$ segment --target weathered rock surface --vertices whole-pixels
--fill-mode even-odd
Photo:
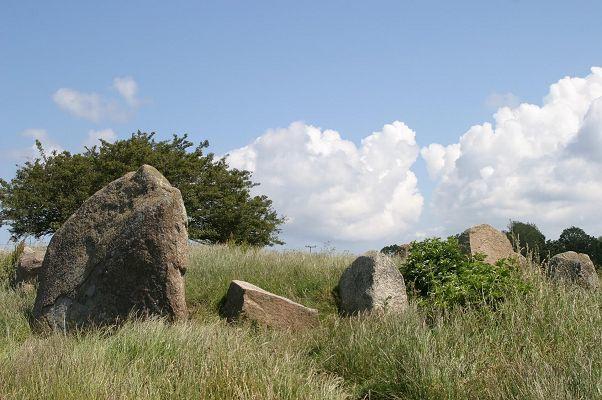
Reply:
[[[550,260],[547,267],[547,273],[551,278],[575,283],[587,289],[595,289],[599,287],[599,279],[593,263],[587,254],[577,253],[572,251],[568,251],[554,256]]]
[[[459,238],[459,242],[460,246],[465,253],[470,254],[482,253],[486,256],[485,261],[490,264],[494,264],[499,260],[503,258],[515,258],[522,259],[520,255],[515,252],[510,241],[505,234],[487,224],[480,224],[472,227],[463,232]]]
[[[407,294],[403,277],[391,259],[382,253],[370,252],[359,257],[345,270],[340,279],[338,287],[340,302],[340,312],[345,315],[350,315],[372,311],[403,312],[408,306]]]
[[[43,262],[46,251],[46,248],[32,248],[28,246],[25,246],[21,255],[17,263],[13,284],[14,286],[27,285],[34,285],[37,281],[39,272]]]
[[[254,285],[244,281],[234,280],[230,285],[224,302],[220,310],[221,315],[230,321],[234,321],[243,318],[249,320],[255,321],[263,325],[283,329],[300,330],[317,325],[318,321],[318,311],[304,306],[284,297],[266,291]]]
[[[174,319],[186,316],[183,275],[186,267],[188,250],[187,217],[181,195],[155,168],[144,164],[140,169],[112,182],[92,196],[68,219],[51,240],[43,263],[38,290],[33,312],[33,328],[39,331],[63,330],[119,323],[131,315],[143,316],[158,315]]]

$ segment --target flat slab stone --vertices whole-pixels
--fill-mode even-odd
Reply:
[[[269,292],[248,282],[237,280],[233,280],[230,285],[225,300],[220,310],[221,315],[231,321],[242,319],[252,320],[266,326],[284,329],[299,330],[318,325],[318,311],[304,306],[284,297]]]

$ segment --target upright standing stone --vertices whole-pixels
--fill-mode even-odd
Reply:
[[[461,248],[465,253],[474,255],[480,253],[486,255],[485,262],[490,264],[494,264],[499,260],[503,258],[518,258],[523,259],[514,250],[511,243],[505,234],[487,224],[482,224],[471,227],[462,233],[459,238],[459,243]]]
[[[408,306],[407,294],[403,277],[389,256],[376,252],[370,252],[359,257],[345,270],[340,279],[338,287],[340,302],[340,310],[343,315],[350,315],[373,311],[403,312]]]
[[[266,326],[283,329],[300,330],[317,325],[318,321],[318,311],[304,306],[284,297],[276,295],[247,282],[234,280],[230,285],[224,302],[219,313],[230,321],[234,321],[242,318],[254,321]]]
[[[599,279],[594,265],[590,258],[587,254],[577,253],[573,251],[568,251],[554,256],[550,260],[547,267],[547,273],[551,278],[575,283],[587,289],[595,289],[599,287]]]
[[[188,251],[187,216],[180,192],[175,188],[153,167],[144,164],[140,169],[112,182],[88,199],[64,224],[54,235],[48,247],[40,278],[40,283],[33,311],[33,326],[37,331],[66,330],[83,327],[118,324],[131,315],[144,316],[152,314],[174,319],[186,316],[183,275],[186,267]]]

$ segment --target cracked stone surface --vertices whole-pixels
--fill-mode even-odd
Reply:
[[[153,167],[144,164],[138,171],[129,173],[109,184],[91,197],[72,215],[54,235],[48,247],[39,278],[40,282],[34,306],[32,326],[36,331],[66,331],[78,328],[117,324],[133,315],[139,316],[158,315],[173,319],[181,318],[187,315],[184,293],[184,274],[188,258],[187,216],[180,192],[175,188]]]

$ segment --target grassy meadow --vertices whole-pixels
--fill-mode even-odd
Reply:
[[[187,299],[191,313],[190,319],[173,325],[157,320],[131,322],[114,331],[41,337],[31,334],[27,320],[35,294],[11,289],[5,284],[0,289],[0,399],[387,399],[602,399],[602,291],[592,292],[547,282],[534,268],[523,272],[533,289],[529,294],[511,297],[495,311],[473,310],[452,310],[443,315],[428,318],[414,303],[403,316],[372,316],[338,318],[332,292],[342,271],[352,260],[353,256],[322,253],[314,254],[233,248],[224,246],[199,246],[194,248],[186,278]],[[229,325],[219,318],[217,308],[232,279],[241,279],[320,310],[320,327],[295,334],[267,329],[248,323]],[[10,255],[0,256],[0,278],[10,263]]]

